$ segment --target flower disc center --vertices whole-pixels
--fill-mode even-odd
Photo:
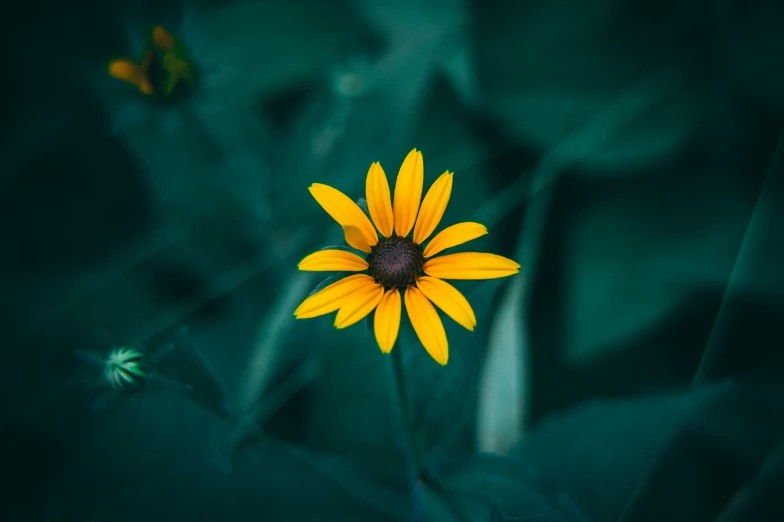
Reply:
[[[423,271],[424,259],[421,247],[409,239],[397,236],[382,239],[372,249],[368,259],[370,273],[375,281],[383,285],[385,289],[402,289],[414,284]]]

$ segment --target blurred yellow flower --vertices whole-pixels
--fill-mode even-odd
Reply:
[[[366,178],[366,199],[371,220],[355,202],[337,189],[321,184],[314,184],[308,189],[325,211],[343,227],[346,241],[351,247],[365,253],[366,257],[342,250],[323,250],[309,255],[299,263],[299,269],[305,271],[349,271],[358,273],[341,279],[307,298],[294,313],[298,319],[312,318],[337,311],[335,326],[340,329],[355,324],[375,310],[374,325],[375,337],[382,352],[390,353],[398,336],[403,302],[416,334],[429,354],[442,366],[448,363],[448,344],[443,324],[433,304],[459,324],[472,331],[476,324],[475,315],[469,303],[459,291],[444,280],[480,280],[504,277],[519,273],[520,264],[504,257],[487,253],[466,252],[433,257],[441,252],[487,234],[486,226],[471,222],[458,223],[442,230],[423,249],[422,244],[430,237],[442,218],[451,194],[454,173],[445,172],[436,180],[422,200],[424,170],[422,154],[415,149],[408,154],[399,170],[395,186],[393,204],[386,176],[379,162],[371,165]]]

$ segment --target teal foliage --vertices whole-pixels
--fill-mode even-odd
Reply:
[[[123,522],[147,521],[502,522],[771,522],[784,519],[780,493],[784,477],[784,359],[779,321],[784,314],[784,137],[783,16],[778,1],[683,0],[662,2],[459,0],[238,0],[87,2],[75,7],[27,2],[2,20],[9,104],[0,123],[0,238],[1,382],[0,464],[7,481],[0,520]],[[345,249],[343,232],[307,192],[312,183],[330,184],[364,205],[366,169],[378,160],[393,185],[400,163],[413,147],[424,152],[425,190],[445,170],[456,173],[449,206],[436,232],[461,221],[480,221],[490,233],[449,252],[482,251],[512,257],[523,266],[513,279],[454,282],[476,312],[477,326],[471,333],[441,313],[449,341],[449,363],[443,368],[425,352],[404,311],[394,354],[381,354],[372,331],[372,317],[347,329],[334,329],[334,314],[301,321],[292,314],[304,298],[344,275],[297,271],[301,258],[326,247]],[[198,68],[199,84],[190,97],[164,108],[105,74],[109,59],[136,56],[154,22],[170,29]],[[112,348],[142,344],[154,352],[145,385],[115,401],[101,367]]]

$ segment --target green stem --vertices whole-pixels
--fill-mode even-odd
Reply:
[[[423,479],[425,472],[423,457],[416,433],[411,423],[408,405],[408,399],[405,382],[403,364],[403,357],[401,348],[399,345],[392,350],[392,370],[399,415],[404,434],[405,441],[411,458],[413,462],[415,474],[418,479]]]

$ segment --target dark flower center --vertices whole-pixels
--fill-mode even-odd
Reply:
[[[371,276],[386,289],[403,289],[414,284],[422,272],[424,261],[422,248],[411,240],[397,236],[392,236],[380,240],[372,249],[367,259]]]

